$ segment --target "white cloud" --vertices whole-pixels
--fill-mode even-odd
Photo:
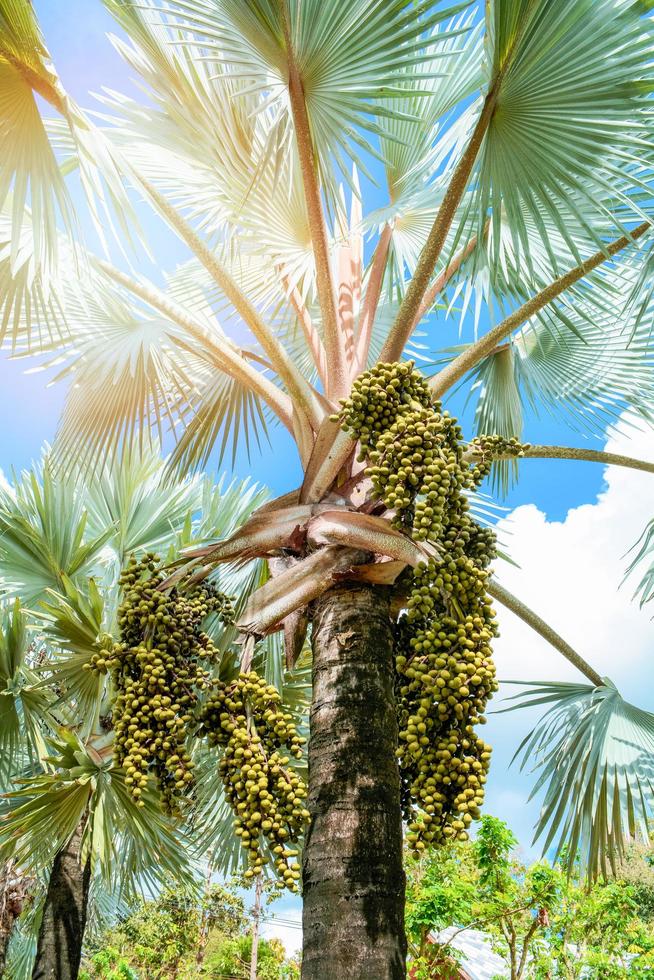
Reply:
[[[625,556],[654,514],[654,475],[620,467],[605,468],[606,487],[594,502],[571,509],[563,522],[552,522],[532,504],[519,507],[499,524],[499,531],[519,569],[499,561],[496,571],[498,579],[560,632],[601,674],[608,674],[617,684],[622,679],[630,682],[634,668],[645,659],[652,638],[650,612],[642,611],[631,600],[637,579],[629,580],[621,587],[627,562]],[[512,614],[498,608],[502,635],[495,645],[499,676],[520,679],[580,677],[572,667]],[[621,434],[607,442],[607,450],[654,460],[654,428],[634,435]],[[596,464],[569,462],[571,481],[576,467]]]
[[[0,489],[5,490],[10,490],[11,486],[6,478],[2,469],[0,469]]]
[[[609,676],[624,696],[645,708],[654,708],[654,675],[652,671],[652,610],[642,611],[632,599],[637,577],[622,584],[627,561],[625,556],[654,515],[654,475],[620,467],[607,467],[604,474],[606,484],[596,501],[570,510],[563,521],[551,521],[534,505],[519,506],[500,523],[499,531],[519,569],[499,561],[496,570],[498,580],[553,626],[602,676]],[[496,748],[488,786],[487,810],[509,821],[526,845],[539,810],[537,803],[526,804],[530,780],[508,767],[511,756],[538,715],[522,712],[491,717],[486,735]],[[581,674],[513,614],[497,606],[501,633],[494,647],[499,679],[534,680],[585,680]],[[607,450],[654,461],[654,429],[623,427],[621,432],[607,441]],[[500,699],[518,690],[504,687],[496,697],[493,708],[503,707]],[[574,481],[576,468],[596,464],[569,461],[569,480]],[[511,796],[511,807],[504,809],[507,791]]]

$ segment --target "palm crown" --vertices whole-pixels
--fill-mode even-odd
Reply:
[[[425,556],[423,547],[390,525],[391,512],[371,509],[371,484],[335,414],[366,367],[411,356],[423,357],[433,399],[446,398],[461,383],[475,396],[477,432],[520,437],[524,404],[558,411],[574,426],[602,431],[626,406],[648,417],[653,401],[652,364],[652,36],[648,2],[580,0],[554,6],[543,0],[495,0],[484,7],[362,0],[347,4],[308,0],[104,0],[124,32],[113,44],[146,85],[143,101],[105,92],[99,121],[92,121],[63,91],[26,0],[0,2],[0,79],[3,87],[2,130],[13,149],[3,160],[0,265],[0,325],[6,341],[18,352],[64,351],[63,375],[74,374],[55,449],[59,462],[94,466],[105,453],[172,428],[177,437],[170,466],[187,470],[204,465],[214,449],[258,437],[272,422],[283,425],[295,442],[303,471],[302,485],[261,510],[230,538],[185,558],[202,575],[222,562],[281,557],[272,579],[249,599],[239,622],[244,632],[259,635],[284,628],[289,664],[306,631],[306,606],[350,572],[360,550],[376,555],[356,576],[387,585]],[[646,824],[651,786],[640,748],[651,741],[652,715],[632,708],[546,624],[493,580],[488,588],[585,672],[592,686],[539,688],[533,699],[553,703],[562,740],[550,751],[546,726],[527,743],[550,786],[541,825],[584,847],[593,872],[625,835]],[[189,258],[159,286],[107,258],[114,245],[109,231],[106,256],[90,254],[76,233],[63,175],[78,169],[95,225],[144,242],[127,187],[133,187],[188,246]],[[532,446],[523,455],[592,459],[653,470],[653,464],[579,448]],[[438,322],[458,315],[465,344],[438,352]],[[361,181],[385,183],[388,202],[366,213]],[[500,485],[510,478],[515,462],[499,459],[494,469]],[[57,111],[55,120],[41,119],[36,94]],[[571,745],[577,745],[574,766],[564,764]]]

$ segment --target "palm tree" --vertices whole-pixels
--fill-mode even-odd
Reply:
[[[141,889],[153,890],[165,877],[187,887],[193,881],[194,849],[189,823],[181,825],[163,814],[157,793],[150,787],[138,808],[129,793],[124,770],[114,763],[110,720],[112,686],[86,668],[99,644],[115,633],[119,575],[130,555],[157,550],[173,556],[183,544],[197,543],[231,532],[265,497],[265,491],[247,483],[216,484],[206,479],[166,480],[164,462],[150,449],[122,457],[98,476],[73,482],[55,471],[48,455],[37,471],[22,474],[8,490],[0,490],[0,603],[4,608],[0,638],[0,691],[4,700],[0,732],[0,779],[6,791],[0,830],[0,855],[7,858],[7,873],[17,879],[16,870],[32,874],[32,901],[19,949],[9,962],[16,978],[29,969],[34,977],[76,978],[88,914],[97,920],[107,896],[115,906]],[[203,833],[202,804],[208,793],[216,797],[217,771],[205,764],[194,834]],[[232,632],[215,623],[211,630],[231,669]],[[226,584],[247,594],[252,572],[227,576]],[[228,867],[239,866],[231,853]]]
[[[421,356],[432,400],[447,399],[462,385],[475,401],[477,433],[520,438],[525,404],[550,410],[598,435],[627,407],[648,417],[652,404],[652,60],[651,3],[628,0],[495,0],[447,7],[431,0],[104,0],[123,33],[112,42],[146,87],[143,102],[111,91],[103,95],[100,122],[93,121],[64,93],[27,0],[0,0],[0,74],[3,136],[0,298],[2,333],[18,353],[56,351],[64,376],[74,374],[55,449],[59,463],[95,466],[110,449],[129,448],[169,425],[177,439],[170,466],[186,471],[203,466],[213,449],[253,440],[275,422],[293,439],[303,470],[303,483],[263,509],[238,535],[192,559],[202,568],[264,556],[273,576],[247,603],[239,624],[247,636],[283,630],[290,665],[310,623],[314,679],[309,754],[310,823],[304,850],[304,977],[404,977],[403,884],[392,626],[403,603],[401,570],[422,560],[425,550],[396,529],[356,459],[355,440],[334,416],[360,376],[377,363]],[[552,629],[492,578],[487,589],[584,672],[591,686],[537,692],[556,706],[550,730],[563,734],[552,758],[545,737],[535,739],[550,787],[544,822],[582,852],[593,874],[647,816],[651,715],[634,709]],[[146,244],[127,186],[133,188],[189,249],[189,258],[159,286],[110,258],[114,240]],[[90,253],[77,233],[64,177],[76,169],[107,254]],[[585,448],[531,445],[523,456],[583,460],[654,470],[654,464]],[[457,316],[466,342],[439,351],[438,330]],[[383,183],[388,201],[364,212],[363,183]],[[516,459],[499,459],[494,468],[499,490],[516,474]],[[57,117],[42,121],[36,94]],[[632,753],[620,743],[627,724]],[[585,728],[574,728],[581,704]],[[373,244],[364,262],[364,236]]]

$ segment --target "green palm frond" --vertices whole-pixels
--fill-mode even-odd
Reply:
[[[120,892],[160,882],[167,877],[187,878],[190,868],[183,848],[170,820],[164,816],[158,796],[150,789],[143,796],[144,806],[138,808],[130,796],[123,771],[115,768],[90,746],[86,747],[72,731],[60,728],[55,739],[50,740],[51,755],[45,759],[49,771],[23,781],[21,788],[8,795],[0,824],[0,853],[11,856],[22,866],[38,872],[50,866],[56,854],[73,835],[80,823],[84,821],[82,853],[105,879],[117,878]]]
[[[0,780],[4,786],[10,782],[15,773],[20,771],[23,758],[27,764],[43,755],[45,747],[42,734],[55,723],[50,711],[55,698],[51,692],[38,685],[39,678],[29,656],[35,654],[27,627],[25,613],[17,599],[12,607],[0,611]]]
[[[61,593],[51,592],[47,601],[41,602],[38,617],[52,652],[43,665],[47,675],[40,686],[45,690],[58,691],[58,702],[75,704],[75,713],[82,734],[87,737],[97,726],[100,706],[105,684],[105,676],[88,668],[91,658],[107,627],[105,620],[105,603],[93,579],[89,579],[84,592],[74,586],[72,582],[64,577]]]
[[[135,212],[124,185],[125,165],[113,146],[64,90],[44,43],[31,3],[27,0],[3,0],[0,4],[0,139],[4,148],[0,169],[0,210],[9,202],[10,224],[9,252],[11,273],[15,275],[24,264],[20,254],[25,248],[24,232],[27,225],[31,225],[33,261],[30,276],[39,278],[46,289],[50,278],[66,267],[66,258],[60,254],[60,221],[71,242],[79,232],[65,181],[65,169],[59,166],[57,136],[72,143],[90,216],[97,234],[106,247],[105,230],[117,222],[124,240],[130,241],[133,231],[140,232]],[[58,121],[46,125],[39,111],[37,95],[59,114]],[[15,308],[20,309],[19,300],[29,300],[28,291],[22,291],[14,296]]]
[[[634,546],[631,550],[636,552],[627,569],[626,576],[631,575],[638,569],[644,569],[642,577],[638,583],[634,594],[634,598],[638,597],[641,609],[645,604],[654,600],[654,520],[651,520]]]
[[[12,256],[12,220],[6,209],[0,213],[0,345],[8,338],[13,351],[25,344],[34,350],[54,341],[62,341],[69,334],[62,294],[63,290],[61,284],[57,287],[53,282],[53,276],[36,265],[35,244],[30,221],[27,227],[23,227],[16,256]],[[75,260],[69,255],[69,261],[62,263],[67,270],[75,267]]]
[[[0,138],[3,148],[2,162],[0,168],[0,208],[4,207],[11,192],[11,265],[16,263],[21,245],[24,220],[29,202],[33,219],[35,259],[38,267],[46,276],[56,263],[57,217],[59,212],[69,229],[73,222],[70,202],[56,158],[45,131],[36,100],[36,92],[63,107],[63,94],[46,50],[29,0],[2,0],[0,7]]]
[[[231,462],[233,466],[242,438],[249,459],[253,443],[260,449],[262,436],[267,436],[267,418],[261,400],[253,393],[227,376],[207,370],[201,383],[197,384],[193,404],[180,414],[185,424],[171,457],[171,467],[181,473],[194,472],[207,466],[213,451],[217,451],[217,462],[221,464],[231,441]]]
[[[397,98],[387,103],[389,108],[396,107],[408,118],[389,118],[384,125],[384,135],[380,141],[390,199],[401,215],[403,201],[409,202],[413,195],[422,191],[426,182],[438,166],[438,158],[434,159],[434,145],[450,118],[450,114],[466,99],[478,91],[482,84],[481,53],[482,25],[475,10],[464,13],[449,23],[436,25],[426,44],[431,61],[408,67],[404,84],[407,91],[404,99]]]
[[[179,457],[202,460],[222,433],[223,447],[231,439],[235,452],[241,435],[249,440],[253,426],[258,439],[260,427],[265,429],[265,419],[259,398],[241,383],[224,374],[211,349],[211,339],[226,340],[207,302],[198,296],[197,288],[187,310],[207,338],[206,349],[180,325],[150,310],[127,291],[101,277],[94,285],[94,296],[86,297],[87,321],[77,315],[76,350],[55,380],[74,377],[74,384],[69,390],[54,449],[58,460],[67,468],[92,470],[101,459],[104,465],[120,451],[141,454],[161,443],[166,433],[192,426],[192,434],[184,434]]]
[[[93,461],[115,455],[119,445],[131,453],[161,441],[168,429],[174,427],[181,405],[188,405],[195,381],[189,360],[176,344],[182,333],[176,326],[158,317],[137,314],[126,305],[114,306],[114,318],[106,322],[103,331],[81,343],[77,358],[59,377],[74,373],[76,383],[69,391],[56,440],[55,451],[62,464],[91,467]]]
[[[578,855],[583,870],[591,877],[608,873],[623,853],[625,841],[638,835],[646,840],[654,809],[654,715],[624,701],[612,683],[605,679],[605,686],[596,688],[586,685],[553,682],[530,684],[527,691],[510,699],[516,703],[506,710],[547,705],[547,711],[516,751],[522,767],[538,774],[531,796],[544,789],[545,794],[535,833],[536,838],[544,838],[543,851],[554,845],[557,855],[566,845],[570,870]]]
[[[312,136],[324,183],[333,190],[331,161],[335,161],[348,181],[352,161],[365,173],[364,154],[378,154],[370,138],[382,134],[384,118],[403,118],[404,114],[392,104],[407,95],[402,86],[406,70],[429,60],[423,36],[436,24],[449,19],[467,3],[444,10],[431,3],[406,4],[403,0],[394,0],[381,6],[374,0],[359,0],[347,5],[326,5],[318,0],[289,0],[286,8],[294,61],[300,73]],[[202,50],[217,64],[226,61],[239,65],[238,72],[248,77],[252,89],[266,94],[277,119],[268,151],[276,154],[287,145],[289,124],[286,90],[289,62],[285,45],[283,8],[271,0],[260,0],[244,5],[234,0],[187,0],[182,4],[164,4],[162,8],[181,30],[192,32]],[[112,1],[111,7],[135,6],[126,0]],[[430,64],[423,71],[423,78],[434,74]]]
[[[654,412],[653,354],[647,320],[638,321],[635,314],[622,313],[628,283],[623,289],[615,289],[614,306],[602,309],[597,302],[586,304],[581,298],[574,309],[545,309],[508,342],[500,346],[477,365],[468,380],[468,398],[476,400],[475,426],[477,433],[496,433],[521,438],[525,409],[538,413],[545,411],[588,436],[601,437],[628,409],[645,419],[651,419]],[[495,466],[496,486],[504,493],[518,465],[507,462]]]
[[[606,0],[577,0],[554,7],[545,0],[497,0],[488,6],[487,60],[491,78],[500,78],[497,102],[480,157],[478,180],[479,228],[491,207],[496,230],[505,219],[519,250],[529,262],[524,214],[525,209],[536,222],[548,217],[566,239],[583,218],[575,202],[581,197],[601,216],[597,194],[610,198],[614,208],[604,207],[604,217],[619,223],[642,213],[635,199],[648,175],[652,129],[652,110],[647,98],[654,84],[652,31],[640,5]],[[558,269],[557,256],[549,249],[553,268]],[[599,242],[595,225],[585,229]]]
[[[202,480],[183,478],[171,480],[157,446],[147,444],[140,451],[135,447],[111,458],[101,472],[90,475],[86,481],[84,500],[88,516],[89,534],[98,536],[110,531],[109,545],[115,552],[119,570],[132,553],[151,551],[165,555],[192,515],[200,509],[202,500]]]
[[[54,474],[51,460],[47,455],[38,469],[24,473],[14,482],[13,493],[0,488],[0,595],[20,597],[24,605],[33,606],[43,598],[50,589],[61,590],[64,575],[75,582],[85,579],[96,567],[102,550],[109,537],[109,532],[105,531],[95,536],[85,534],[87,519],[82,496],[71,482]]]

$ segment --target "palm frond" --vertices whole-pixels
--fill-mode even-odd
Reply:
[[[65,266],[59,250],[60,234],[56,221],[60,217],[67,239],[72,240],[79,231],[63,173],[71,171],[69,154],[66,168],[60,167],[56,151],[72,146],[90,216],[100,240],[106,245],[105,231],[117,221],[123,240],[130,241],[132,230],[139,231],[135,212],[124,185],[125,165],[114,147],[64,90],[45,46],[33,8],[29,0],[4,0],[0,5],[0,136],[3,146],[2,164],[0,168],[0,210],[11,196],[10,264],[13,275],[23,264],[19,256],[24,247],[24,228],[30,218],[33,230],[33,267],[30,274],[45,284]],[[37,95],[59,114],[59,119],[46,125],[39,112]],[[28,296],[23,293],[15,296],[15,302]]]
[[[83,592],[64,576],[61,593],[51,592],[47,601],[41,602],[38,617],[43,631],[48,640],[51,653],[42,666],[47,675],[40,687],[45,691],[57,691],[58,702],[74,703],[80,731],[85,738],[97,725],[105,679],[104,675],[89,669],[91,658],[107,626],[105,619],[105,604],[94,580],[90,578]]]
[[[331,176],[333,159],[349,182],[352,161],[365,173],[364,155],[377,152],[370,138],[381,134],[383,119],[405,115],[392,104],[407,95],[401,85],[406,69],[426,62],[424,36],[435,24],[451,18],[462,6],[441,10],[429,2],[409,6],[400,0],[385,4],[383,9],[373,0],[360,0],[337,9],[312,0],[308,4],[290,0],[286,8],[293,61],[300,73],[313,141],[324,181],[334,192]],[[276,118],[268,151],[282,159],[290,125],[286,95],[290,60],[284,41],[285,12],[270,0],[258,0],[245,6],[232,0],[222,0],[218,4],[203,0],[186,0],[162,7],[179,30],[195,39],[198,51],[217,64],[229,62],[237,66],[236,72],[250,79],[250,88],[258,92],[262,103],[271,106]],[[433,72],[430,65],[424,69],[423,76],[428,78]],[[133,6],[123,0],[114,7]]]
[[[567,240],[581,219],[576,201],[580,197],[586,201],[600,222],[608,218],[623,228],[623,222],[644,214],[637,199],[645,185],[649,166],[653,116],[648,96],[654,83],[652,31],[640,5],[604,0],[576,0],[553,8],[546,0],[497,0],[488,6],[487,57],[489,77],[499,79],[499,94],[478,165],[478,217],[480,229],[490,207],[495,230],[506,220],[518,250],[529,263],[524,211],[536,222],[546,216]],[[593,226],[586,226],[597,245],[602,240]],[[557,270],[557,256],[549,248],[552,265]],[[599,205],[607,196],[614,208]]]
[[[623,854],[625,844],[636,835],[648,840],[648,826],[654,812],[654,715],[624,701],[612,683],[605,679],[603,687],[565,683],[540,683],[529,685],[527,691],[509,700],[517,702],[504,710],[548,705],[547,711],[519,747],[514,758],[520,759],[520,766],[538,774],[531,796],[545,788],[544,799],[535,832],[536,838],[544,838],[543,851],[554,844],[557,855],[566,845],[570,870],[578,855],[581,868],[592,878],[609,871]]]
[[[21,788],[9,794],[0,825],[0,852],[11,855],[22,866],[38,872],[50,866],[56,854],[71,838],[83,820],[82,854],[104,878],[118,877],[119,891],[128,891],[137,885],[161,883],[166,877],[183,878],[188,875],[190,866],[171,822],[163,814],[158,796],[150,788],[143,796],[144,806],[139,808],[130,796],[123,771],[115,768],[71,731],[60,728],[55,739],[50,741],[51,754],[46,760],[49,771],[23,781]]]
[[[44,752],[43,732],[55,722],[49,711],[55,699],[52,693],[39,687],[38,676],[30,659],[33,648],[27,626],[25,613],[17,599],[12,607],[0,611],[0,780],[5,787],[21,768],[21,758],[38,759]]]
[[[633,598],[639,597],[640,608],[654,599],[654,520],[651,520],[636,543],[631,550],[636,552],[627,569],[626,576],[633,574],[638,569],[644,569],[642,577],[638,583]]]
[[[4,0],[0,6],[0,140],[4,146],[0,171],[0,208],[4,207],[11,192],[11,264],[16,264],[22,241],[23,224],[29,202],[34,226],[34,252],[37,266],[46,277],[57,263],[57,215],[61,215],[70,230],[73,223],[71,204],[56,158],[45,131],[36,100],[36,92],[63,109],[63,94],[42,39],[29,0]]]
[[[20,596],[22,603],[32,607],[45,597],[48,589],[61,590],[64,575],[74,582],[85,579],[94,569],[110,534],[106,530],[96,536],[85,535],[87,519],[82,496],[71,481],[54,476],[51,460],[47,455],[37,469],[23,473],[14,483],[12,493],[0,488],[0,593],[8,597]]]
[[[116,554],[119,569],[132,553],[151,551],[159,553],[164,557],[189,520],[200,509],[202,497],[202,483],[201,479],[181,478],[172,481],[159,452],[159,446],[144,446],[140,451],[135,447],[111,458],[101,472],[96,472],[87,479],[84,494],[84,501],[88,517],[88,528],[91,535],[100,535],[111,532],[108,542]]]

